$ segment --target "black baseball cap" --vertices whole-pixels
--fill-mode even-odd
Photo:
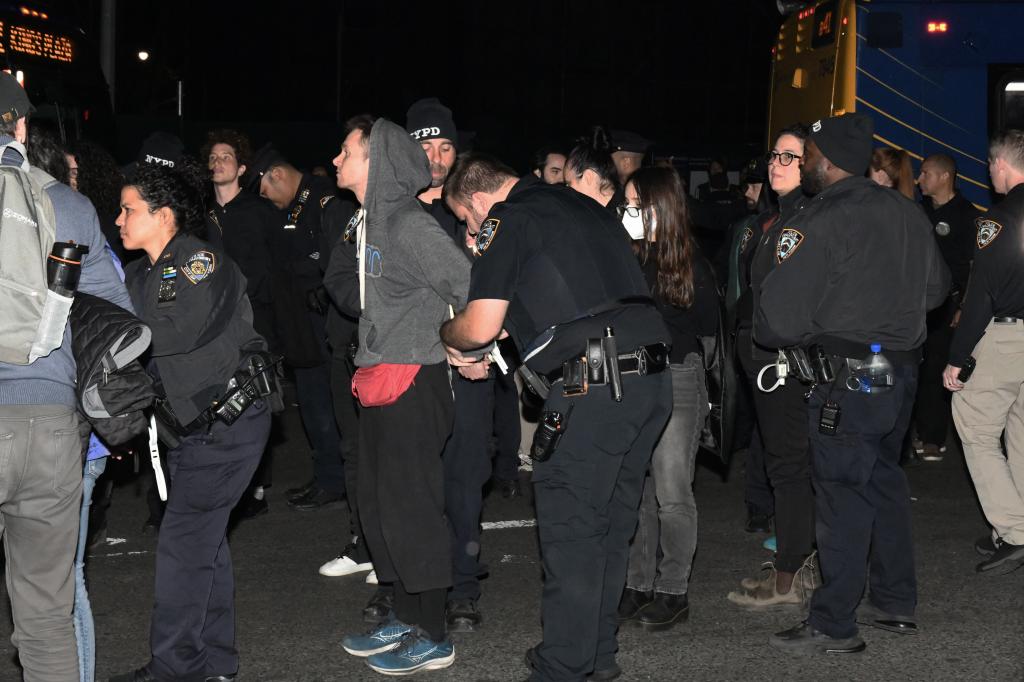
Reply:
[[[638,134],[634,132],[626,130],[610,130],[612,152],[620,151],[630,153],[645,154],[651,145],[650,141]]]
[[[14,76],[4,71],[0,71],[0,120],[4,123],[12,123],[36,110],[31,103],[24,89]]]
[[[263,175],[276,165],[283,163],[284,159],[280,154],[272,145],[268,143],[258,150],[253,156],[249,164],[243,177],[243,184],[245,188],[252,193],[259,194],[259,186]]]

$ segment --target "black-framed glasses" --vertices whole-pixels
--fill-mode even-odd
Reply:
[[[770,164],[776,159],[781,166],[788,166],[792,164],[794,160],[798,160],[802,158],[800,155],[797,155],[787,151],[781,152],[769,151],[765,157],[765,161]]]
[[[640,216],[640,208],[636,206],[631,206],[624,204],[622,204],[617,207],[617,211],[620,218],[624,215],[628,215],[633,218],[636,218]]]

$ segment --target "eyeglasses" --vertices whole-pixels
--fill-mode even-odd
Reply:
[[[776,160],[777,160],[780,165],[785,166],[791,165],[793,161],[801,159],[802,157],[787,151],[781,152],[769,151],[765,157],[765,161],[769,164]]]
[[[625,214],[633,218],[636,218],[640,216],[640,208],[636,206],[631,206],[623,204],[617,207],[617,211],[620,218]]]

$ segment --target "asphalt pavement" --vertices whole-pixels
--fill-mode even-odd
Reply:
[[[690,583],[690,620],[666,632],[650,633],[626,626],[620,634],[621,680],[830,680],[1024,680],[1024,569],[1000,578],[976,575],[973,542],[987,531],[959,451],[953,448],[943,461],[907,469],[914,499],[915,554],[918,566],[920,635],[908,637],[863,627],[865,653],[835,657],[793,658],[768,648],[766,637],[803,619],[798,609],[752,613],[729,604],[725,595],[771,557],[760,545],[765,536],[743,532],[743,457],[737,458],[727,479],[705,461],[698,469],[696,484],[700,522],[698,551]],[[325,579],[316,570],[346,543],[347,511],[343,503],[305,514],[287,509],[283,490],[304,483],[312,470],[294,406],[280,420],[269,514],[239,524],[230,535],[236,575],[238,645],[241,657],[240,681],[384,680],[340,647],[342,635],[365,628],[359,613],[375,588],[364,583],[365,574]],[[418,675],[426,680],[490,682],[526,679],[523,652],[540,640],[540,569],[527,472],[523,472],[525,497],[508,501],[495,494],[487,497],[482,551],[490,570],[480,604],[485,620],[480,632],[453,635],[457,660],[451,669]],[[146,515],[145,486],[130,479],[117,484],[110,513],[108,541],[88,559],[88,580],[97,631],[97,680],[137,667],[148,660],[148,626],[153,594],[155,540],[141,531]],[[0,620],[0,680],[19,680],[9,616]]]

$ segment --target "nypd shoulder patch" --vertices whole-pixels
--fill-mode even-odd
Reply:
[[[796,229],[788,228],[784,228],[780,235],[776,247],[776,258],[778,263],[782,263],[794,254],[801,244],[804,239],[804,235]]]
[[[976,218],[977,235],[976,240],[979,249],[984,249],[994,241],[1001,231],[1003,226],[999,223],[990,219]]]
[[[751,239],[754,233],[752,229],[748,227],[744,229],[741,239],[739,247],[739,252],[744,252],[748,243]]]
[[[500,219],[492,218],[488,218],[482,223],[479,231],[476,237],[476,249],[479,254],[484,254],[491,244],[498,231],[500,224]]]
[[[215,255],[211,252],[205,251],[199,251],[189,256],[181,267],[181,271],[190,282],[197,284],[211,275],[215,271],[216,265]]]

